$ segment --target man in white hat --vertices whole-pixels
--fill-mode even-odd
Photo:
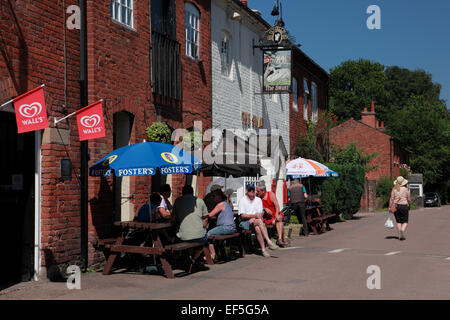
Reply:
[[[399,236],[399,240],[406,240],[405,235],[406,230],[408,225],[409,215],[409,210],[411,203],[410,194],[409,189],[405,186],[409,183],[406,179],[400,176],[394,181],[394,187],[392,190],[390,200],[389,210],[394,213],[395,218],[397,223],[397,228]]]

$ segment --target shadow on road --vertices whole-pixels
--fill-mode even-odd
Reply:
[[[398,240],[399,239],[398,236],[388,236],[384,238],[387,239],[394,239]]]

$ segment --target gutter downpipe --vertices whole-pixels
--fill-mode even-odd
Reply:
[[[88,261],[88,203],[88,179],[87,175],[88,167],[88,142],[83,140],[80,144],[80,194],[80,255],[81,271],[86,272]],[[87,23],[86,0],[79,0],[80,14],[80,75],[79,79],[80,91],[80,107],[84,107],[88,105],[87,78]]]
[[[392,143],[394,139],[391,136],[389,140],[390,142],[390,176],[392,179]]]

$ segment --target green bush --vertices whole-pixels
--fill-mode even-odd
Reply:
[[[169,145],[171,142],[171,137],[172,133],[171,130],[167,124],[162,122],[154,122],[152,125],[146,128],[146,135],[149,141],[152,142],[168,143]]]
[[[331,163],[326,165],[332,170],[338,172],[339,176],[338,178],[327,178],[322,185],[322,198],[324,206],[324,212],[328,214],[342,214],[343,218],[347,219],[351,219],[354,214],[357,213],[360,207],[360,201],[364,190],[365,176],[365,168],[359,164],[339,164]]]
[[[203,141],[203,136],[201,132],[197,131],[191,131],[186,134],[183,138],[183,143],[186,149],[194,151],[195,150],[201,149]]]
[[[300,222],[298,220],[297,216],[293,215],[291,215],[290,220],[290,224],[299,224]]]
[[[386,176],[382,176],[378,181],[376,187],[376,194],[377,198],[381,198],[382,202],[382,207],[385,208],[389,206],[389,201],[391,193],[393,186],[393,178]]]
[[[401,176],[406,179],[408,179],[409,172],[408,171],[406,168],[400,167],[400,176]]]

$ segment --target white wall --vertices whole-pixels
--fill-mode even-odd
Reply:
[[[262,92],[262,52],[258,49],[253,50],[253,45],[258,43],[263,34],[263,25],[242,12],[242,20],[231,20],[232,10],[228,9],[228,19],[227,15],[227,0],[213,0],[211,8],[212,65],[212,122],[213,128],[224,129],[248,129],[242,122],[241,115],[243,111],[264,119],[264,128],[269,129],[278,129],[289,152],[289,94],[278,94],[278,103],[269,95],[257,94]],[[224,30],[231,35],[231,51],[232,65],[230,77],[222,75],[220,49]],[[253,24],[259,24],[258,28],[250,23],[249,19],[253,19]]]
[[[235,10],[231,10],[227,0],[213,0],[211,8],[212,76],[212,122],[213,128],[221,129],[235,129],[246,130],[250,128],[242,124],[242,112],[264,118],[264,128],[270,133],[270,129],[277,129],[282,138],[289,154],[289,94],[279,94],[275,97],[271,95],[262,94],[262,72],[263,68],[262,51],[258,49],[253,49],[253,45],[257,45],[264,32],[266,27],[255,19],[241,12],[242,20],[232,20],[231,16]],[[277,195],[278,201],[282,206],[282,187],[284,176],[284,161],[282,161],[280,171],[275,173],[275,159],[262,159],[261,164],[267,171],[267,175],[262,178],[269,190],[273,179],[277,179]],[[223,75],[220,52],[222,39],[226,33],[231,37],[230,46],[232,64],[230,76]]]

